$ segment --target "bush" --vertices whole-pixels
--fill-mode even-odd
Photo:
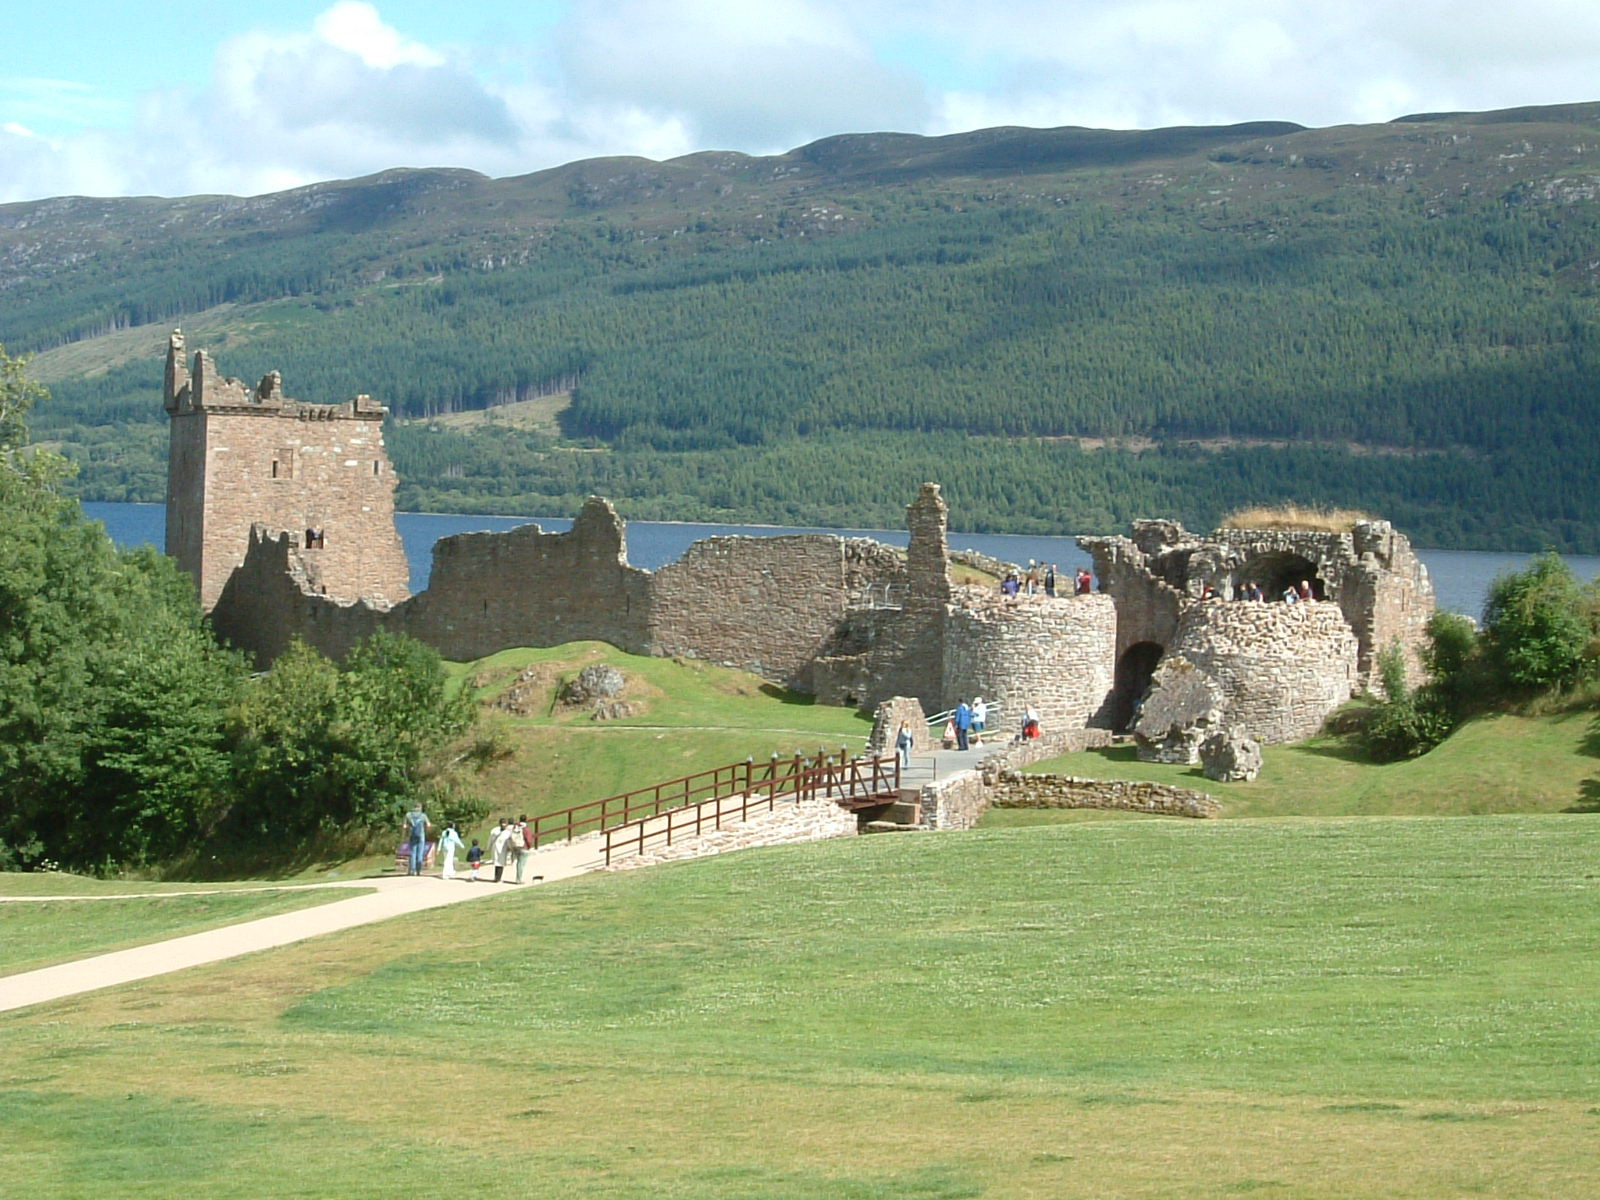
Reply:
[[[1593,588],[1585,588],[1558,554],[1548,552],[1536,557],[1524,571],[1502,574],[1491,585],[1484,613],[1484,641],[1487,654],[1503,686],[1525,692],[1540,689],[1569,687],[1596,667],[1591,649],[1596,609]]]

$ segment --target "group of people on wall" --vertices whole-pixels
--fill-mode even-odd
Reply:
[[[1001,593],[1008,598],[1014,598],[1019,595],[1032,595],[1041,594],[1051,597],[1058,596],[1058,577],[1056,564],[1046,564],[1030,559],[1026,572],[1020,575],[1016,570],[1008,571],[1000,585]],[[1086,568],[1081,567],[1076,570],[1071,587],[1071,594],[1086,595],[1093,591],[1093,577]]]
[[[1283,590],[1280,597],[1283,602],[1291,604],[1316,600],[1315,590],[1310,580],[1304,579],[1289,583]],[[1232,599],[1236,601],[1264,602],[1268,599],[1266,591],[1258,581],[1250,580],[1239,588]],[[1202,587],[1201,600],[1210,600],[1219,598],[1215,586],[1207,581]]]
[[[431,869],[436,855],[442,858],[440,877],[447,880],[457,878],[456,857],[462,850],[469,883],[479,881],[486,864],[492,869],[492,882],[516,883],[541,882],[544,876],[537,874],[525,878],[536,840],[534,827],[525,814],[517,818],[503,817],[490,835],[487,852],[476,837],[466,846],[455,822],[447,822],[436,842],[429,840],[432,823],[419,802],[406,815],[402,823],[402,840],[396,858],[405,865],[409,875],[420,875]]]

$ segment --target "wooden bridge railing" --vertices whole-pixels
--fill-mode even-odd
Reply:
[[[708,828],[720,830],[724,819],[746,821],[753,812],[772,811],[780,801],[828,798],[845,807],[860,807],[897,796],[900,784],[900,764],[898,756],[850,759],[843,750],[835,761],[824,755],[813,761],[794,756],[785,774],[777,774],[777,759],[772,762],[768,775],[737,792],[709,797],[606,828],[603,860],[608,867],[617,852],[643,853],[652,841],[671,846],[675,836],[700,835]]]

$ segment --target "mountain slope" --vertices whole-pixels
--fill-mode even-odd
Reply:
[[[56,200],[0,207],[0,341],[41,354],[35,366],[56,393],[35,428],[82,459],[86,495],[157,499],[160,471],[159,347],[175,322],[244,379],[281,367],[291,394],[325,400],[369,391],[411,422],[393,437],[408,504],[459,508],[564,507],[591,488],[610,492],[634,515],[896,522],[907,472],[943,479],[974,525],[1097,527],[1156,510],[1201,524],[1239,501],[1288,498],[1378,507],[1433,544],[1600,548],[1600,467],[1572,450],[1593,437],[1600,370],[1600,104],[1412,117],[1383,125],[1313,130],[1285,123],[1144,131],[994,129],[938,138],[889,133],[836,136],[769,159],[712,151],[669,161],[599,159],[499,181],[463,171],[407,170],[254,198]],[[508,426],[433,430],[426,418],[561,393],[560,435]]]

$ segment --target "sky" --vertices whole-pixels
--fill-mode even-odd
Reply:
[[[500,178],[609,154],[664,159],[705,149],[774,154],[832,134],[888,130],[935,135],[1000,125],[1134,128],[1281,119],[1316,126],[1383,121],[1412,112],[1474,110],[1600,99],[1600,5],[1593,0],[827,0],[280,0],[176,5],[125,0],[58,0],[10,6],[0,86],[0,203],[65,195],[253,195],[396,167],[466,167]]]

